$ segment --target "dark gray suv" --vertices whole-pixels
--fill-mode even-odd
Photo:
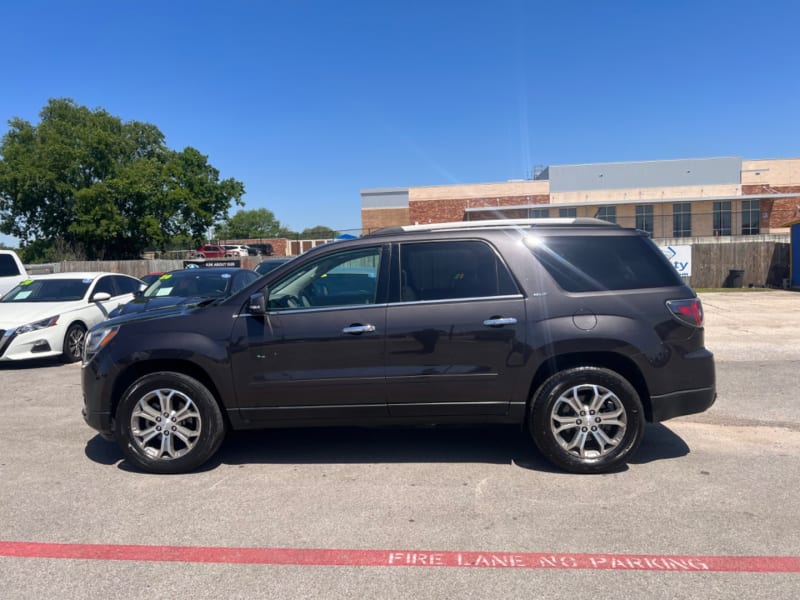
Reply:
[[[702,304],[645,233],[592,219],[529,220],[439,224],[388,229],[359,239],[320,246],[263,277],[233,296],[206,305],[112,319],[93,329],[87,337],[82,374],[85,421],[105,436],[116,440],[129,460],[144,470],[162,473],[184,472],[200,466],[217,451],[228,429],[339,425],[513,423],[526,427],[543,456],[569,472],[594,473],[619,468],[636,452],[646,423],[707,410],[715,400],[714,356],[704,346]]]

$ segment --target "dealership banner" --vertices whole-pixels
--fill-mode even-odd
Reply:
[[[662,246],[660,249],[682,277],[687,277],[691,276],[691,265],[692,245],[680,245],[678,246]]]

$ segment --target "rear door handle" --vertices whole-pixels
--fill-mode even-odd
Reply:
[[[483,321],[484,326],[496,327],[500,327],[506,325],[510,325],[517,324],[517,319],[513,317],[494,317]]]
[[[376,329],[374,325],[359,325],[355,324],[344,328],[342,331],[344,333],[356,335],[364,333],[370,333],[375,331]]]

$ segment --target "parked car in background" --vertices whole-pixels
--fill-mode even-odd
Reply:
[[[242,268],[213,267],[177,270],[162,274],[159,278],[129,302],[120,306],[109,314],[109,319],[119,315],[182,306],[192,306],[220,298],[225,298],[238,291],[256,279],[258,275],[252,270]]]
[[[260,255],[267,256],[273,256],[274,250],[272,244],[268,243],[251,243],[248,247],[254,248]]]
[[[11,361],[60,355],[65,362],[73,362],[81,359],[85,332],[107,318],[108,314],[119,305],[131,300],[143,284],[140,280],[126,275],[111,273],[84,272],[41,275],[28,278],[7,293],[0,301],[0,361]]]
[[[189,252],[189,259],[227,258],[234,257],[234,253],[226,249],[220,245],[206,244],[201,246],[195,250]]]
[[[13,288],[19,283],[27,278],[27,272],[22,262],[14,250],[0,250],[0,297]]]
[[[260,262],[255,268],[255,272],[261,275],[265,275],[278,267],[290,261],[294,257],[270,257]]]
[[[106,437],[113,436],[129,462],[145,470],[162,473],[184,472],[202,465],[217,451],[228,429],[283,427],[508,423],[526,429],[544,458],[572,473],[597,473],[623,468],[645,436],[645,424],[708,410],[716,398],[714,355],[704,346],[703,305],[646,233],[595,219],[530,219],[433,224],[393,228],[352,240],[317,246],[225,299],[192,310],[167,312],[152,320],[132,315],[107,321],[89,332],[82,374],[85,420]]]
[[[242,245],[222,245],[223,248],[233,256],[245,257],[249,255],[247,247]]]

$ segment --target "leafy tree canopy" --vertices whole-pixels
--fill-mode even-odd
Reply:
[[[311,228],[304,229],[300,234],[300,237],[304,239],[330,239],[335,238],[339,233],[326,226],[318,225]]]
[[[215,234],[218,239],[250,239],[282,237],[283,229],[279,221],[271,211],[265,208],[250,210],[240,210],[215,228]]]
[[[179,152],[167,148],[162,134],[156,126],[136,121],[125,122],[101,109],[91,110],[68,99],[51,99],[41,112],[38,126],[16,117],[8,122],[10,127],[0,143],[0,232],[18,237],[29,261],[44,257],[50,247],[78,248],[88,258],[135,258],[147,247],[166,248],[175,236],[186,236],[199,243],[213,223],[226,218],[232,203],[242,204],[243,184],[233,179],[219,180],[219,173],[198,150],[188,147]]]
[[[301,239],[329,239],[334,238],[338,235],[336,231],[326,226],[318,225],[314,227],[305,229],[301,232],[297,232],[282,226],[280,222],[270,210],[263,208],[251,210],[241,210],[225,221],[217,226],[215,230],[215,238],[224,240],[245,239],[278,238]]]

